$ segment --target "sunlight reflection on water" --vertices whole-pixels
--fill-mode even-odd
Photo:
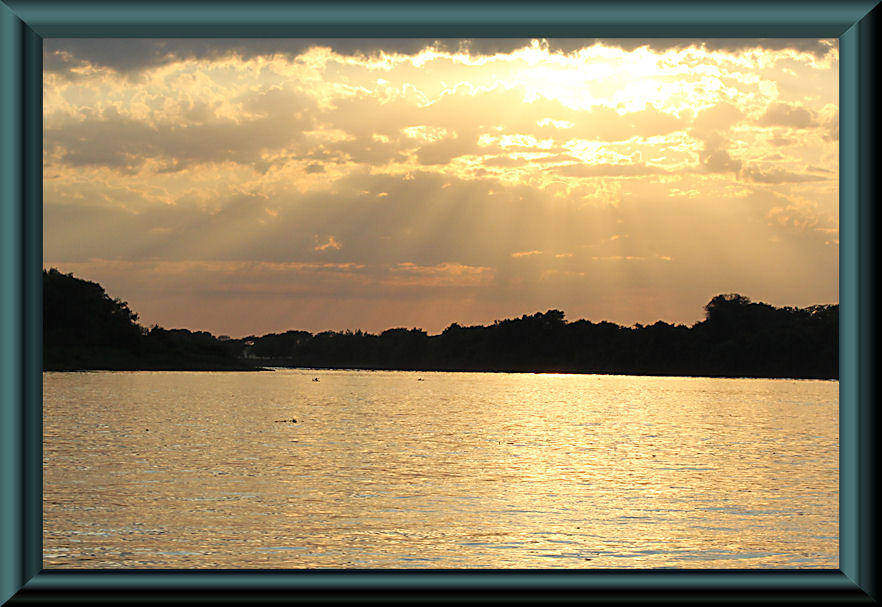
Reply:
[[[102,372],[44,374],[44,567],[241,568],[838,568],[838,382],[814,381],[521,374],[279,370],[269,373]]]

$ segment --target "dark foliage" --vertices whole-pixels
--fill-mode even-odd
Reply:
[[[138,316],[131,311],[126,303],[118,299],[112,299],[99,284],[87,281],[51,269],[43,272],[43,296],[44,370],[112,369],[117,370],[148,369],[209,370],[251,369],[255,366],[238,358],[231,343],[220,341],[207,332],[193,332],[181,329],[171,330],[154,327],[148,331],[137,323]]]
[[[221,340],[208,333],[154,326],[149,331],[137,324],[137,317],[122,300],[111,299],[100,285],[52,270],[43,272],[44,304],[44,369],[249,369],[256,365],[417,370],[557,372],[810,378],[827,379],[838,378],[838,305],[777,308],[734,293],[715,296],[705,307],[705,319],[690,327],[659,322],[646,326],[623,327],[609,322],[566,321],[563,311],[555,310],[495,322],[486,326],[449,325],[441,334],[431,336],[421,329],[391,328],[378,335],[359,331],[309,333],[295,330],[234,340]]]
[[[495,322],[491,325],[463,327],[454,322],[439,335],[430,336],[420,329],[391,328],[378,335],[361,332],[324,332],[312,335],[301,330],[236,340],[245,355],[261,360],[266,364],[284,366],[385,369],[611,373],[632,374],[773,377],[838,379],[838,305],[776,308],[764,303],[755,303],[743,295],[727,294],[714,297],[705,307],[706,319],[690,327],[659,322],[648,326],[623,327],[607,322],[593,323],[587,320],[566,322],[562,311],[554,310]]]

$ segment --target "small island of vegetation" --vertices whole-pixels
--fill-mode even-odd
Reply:
[[[553,310],[477,326],[452,324],[436,336],[416,328],[391,328],[377,335],[361,331],[326,331],[315,334],[298,330],[226,340],[203,331],[143,327],[125,302],[109,297],[101,286],[52,269],[43,272],[44,302],[44,370],[110,369],[117,370],[252,370],[270,366],[402,370],[539,372],[748,377],[838,379],[838,305],[818,305],[805,308],[780,307],[754,302],[740,294],[717,294],[705,307],[705,319],[689,326],[664,323],[624,327],[610,322],[566,321],[563,311]]]

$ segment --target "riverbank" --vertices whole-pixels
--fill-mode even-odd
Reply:
[[[705,307],[705,319],[690,326],[662,322],[626,327],[603,321],[598,323],[583,319],[567,322],[563,311],[553,310],[496,321],[487,325],[464,326],[454,323],[435,336],[417,328],[391,328],[376,334],[359,330],[310,332],[301,330],[233,338],[187,329],[146,328],[137,323],[138,317],[123,300],[111,298],[100,285],[52,270],[44,271],[44,367],[48,370],[255,370],[270,366],[312,368],[464,372],[562,373],[649,376],[838,379],[838,304],[779,308],[736,294],[717,295]]]
[[[207,354],[199,352],[179,352],[134,350],[110,347],[51,346],[44,348],[43,371],[95,371],[99,370],[112,371],[259,371],[268,369],[256,363],[228,356]]]
[[[262,367],[243,367],[239,368],[227,367],[197,366],[152,366],[130,367],[96,367],[44,367],[42,372],[77,372],[100,371],[111,371],[126,372],[149,371],[188,372],[245,372],[272,371],[273,369]]]
[[[526,374],[623,376],[624,377],[676,377],[738,379],[770,379],[795,380],[839,381],[838,377],[833,376],[813,375],[796,376],[792,375],[761,375],[727,374],[679,373],[668,371],[660,371],[644,370],[640,371],[626,370],[582,370],[543,368],[539,369],[515,368],[416,367],[365,365],[352,364],[346,365],[304,365],[292,364],[278,360],[261,360],[260,363],[270,370],[277,369],[327,370],[350,371],[386,371],[405,372],[476,373]]]

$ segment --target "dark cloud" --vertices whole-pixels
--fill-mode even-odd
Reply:
[[[835,43],[834,41],[819,39],[787,38],[779,39],[757,38],[716,38],[710,39],[634,38],[632,39],[586,39],[587,47],[596,42],[619,47],[628,51],[643,47],[647,47],[655,51],[687,48],[692,46],[703,47],[710,51],[718,51],[737,52],[742,50],[759,48],[771,50],[777,50],[790,49],[802,52],[807,52],[819,57],[823,56],[829,52]],[[559,42],[561,39],[549,40],[553,51],[555,42]]]
[[[246,60],[254,57],[280,55],[295,57],[314,47],[329,47],[340,54],[350,56],[373,56],[382,52],[391,53],[414,54],[431,47],[454,51],[460,47],[460,41],[425,39],[344,38],[340,39],[169,39],[107,38],[73,39],[49,38],[44,43],[44,69],[55,72],[63,72],[86,63],[110,68],[123,73],[131,73],[177,61],[191,59],[202,60],[238,56]],[[528,40],[517,42],[514,49],[529,44]]]
[[[246,59],[258,56],[284,55],[294,57],[315,46],[329,47],[340,54],[352,56],[372,56],[383,52],[390,53],[413,54],[430,47],[448,51],[467,50],[476,55],[506,53],[531,45],[531,38],[438,39],[394,38],[263,39],[174,39],[102,38],[78,39],[48,38],[44,43],[44,69],[51,72],[67,72],[72,68],[87,64],[107,67],[126,74],[185,59],[212,59],[236,55]],[[831,41],[812,39],[711,39],[699,40],[677,39],[606,39],[552,38],[542,40],[542,44],[553,52],[570,53],[599,42],[629,50],[646,46],[656,51],[702,45],[709,50],[734,51],[751,48],[792,49],[822,56],[831,49]]]

